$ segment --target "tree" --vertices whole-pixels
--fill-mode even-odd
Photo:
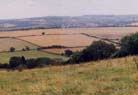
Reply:
[[[122,57],[130,55],[137,55],[138,53],[138,33],[134,33],[136,34],[132,34],[128,36],[123,37],[120,42],[121,43],[120,48],[115,54],[114,53],[112,57]]]
[[[65,49],[64,54],[69,57],[70,56],[74,53],[72,51],[68,49],[69,50],[66,50]]]
[[[24,56],[20,57],[11,57],[9,63],[10,68],[18,68],[20,65],[22,67],[26,65],[26,60]]]
[[[82,51],[80,52],[78,52],[75,54],[70,58],[70,62],[74,62],[73,63],[75,62],[77,63],[81,62],[85,62],[95,60],[105,59],[110,57],[116,50],[116,48],[113,44],[109,44],[103,41],[94,41],[96,42],[92,42],[94,43],[92,44]]]
[[[23,49],[22,47],[22,51],[25,51],[24,47]]]
[[[45,32],[42,32],[42,35],[45,35]]]
[[[123,50],[127,53],[131,55],[138,54],[138,33],[134,33],[136,34],[132,34],[129,36],[125,36],[125,37],[121,39],[121,50]]]
[[[9,51],[11,52],[15,52],[15,48],[13,47],[11,47]]]
[[[19,66],[21,62],[21,57],[11,57],[9,62],[10,68],[15,68]]]
[[[27,46],[26,45],[25,50],[29,51],[30,49],[31,48]]]

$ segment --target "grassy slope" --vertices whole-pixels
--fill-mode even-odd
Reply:
[[[138,72],[134,63],[133,58],[134,57],[129,57],[125,58],[112,60],[108,60],[95,62],[91,62],[86,64],[76,65],[70,66],[72,65],[64,66],[60,66],[48,67],[39,69],[27,70],[21,72],[15,71],[9,71],[11,72],[4,71],[0,71],[0,94],[3,95],[138,95]]]
[[[5,63],[8,62],[10,57],[15,56],[25,56],[27,58],[34,58],[43,57],[56,58],[61,58],[66,59],[66,57],[58,55],[48,53],[34,50],[30,51],[24,51],[9,53],[0,53],[0,62],[4,63],[5,61]]]

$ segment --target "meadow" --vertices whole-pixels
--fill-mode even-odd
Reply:
[[[32,50],[28,51],[24,51],[10,52],[6,52],[0,53],[0,62],[3,63],[8,63],[10,58],[10,57],[17,56],[24,56],[28,59],[33,58],[45,57],[52,58],[60,58],[64,60],[67,60],[68,58],[64,56],[59,55],[47,52],[41,51]]]
[[[27,70],[21,71],[23,72],[15,71],[11,71],[1,70],[0,73],[0,95],[138,95],[138,70],[136,67],[134,59],[138,59],[138,57],[132,56],[134,57],[129,57],[117,59],[112,59],[94,62],[90,62],[83,64],[74,65],[58,66],[47,67],[38,69]]]

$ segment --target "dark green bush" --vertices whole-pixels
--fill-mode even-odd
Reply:
[[[73,53],[73,51],[72,51],[68,49],[64,51],[65,56],[70,57]]]
[[[30,49],[30,47],[26,46],[25,49],[27,51],[31,50]]]
[[[20,65],[25,65],[26,63],[26,61],[24,57],[23,56],[21,57],[11,57],[9,63],[9,67],[12,68],[16,68]]]
[[[121,49],[119,50],[123,51],[127,52],[126,53],[131,55],[138,54],[138,33],[134,33],[136,34],[132,34],[129,36],[125,36],[125,37],[121,39]]]
[[[11,52],[15,52],[16,49],[13,47],[12,47],[8,50]]]
[[[134,33],[136,34],[132,34],[128,36],[123,37],[120,42],[121,43],[120,48],[116,53],[112,55],[113,58],[120,57],[124,57],[130,55],[137,55],[138,53],[138,33]]]
[[[27,68],[29,68],[42,67],[48,65],[49,65],[54,61],[48,58],[44,57],[45,58],[41,58],[31,59],[27,59],[26,62]]]
[[[90,61],[95,60],[93,61],[97,60],[109,58],[116,50],[115,46],[113,44],[109,44],[103,41],[94,41],[96,42],[92,42],[94,43],[82,51],[80,52],[75,53],[70,59],[69,62],[75,63],[84,62]]]

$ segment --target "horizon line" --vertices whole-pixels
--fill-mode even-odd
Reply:
[[[36,18],[49,17],[76,17],[89,16],[138,16],[138,14],[87,14],[85,15],[72,15],[74,16],[70,15],[56,15],[42,16],[36,16],[24,17],[10,18],[0,18],[0,20],[16,20],[29,19]]]

